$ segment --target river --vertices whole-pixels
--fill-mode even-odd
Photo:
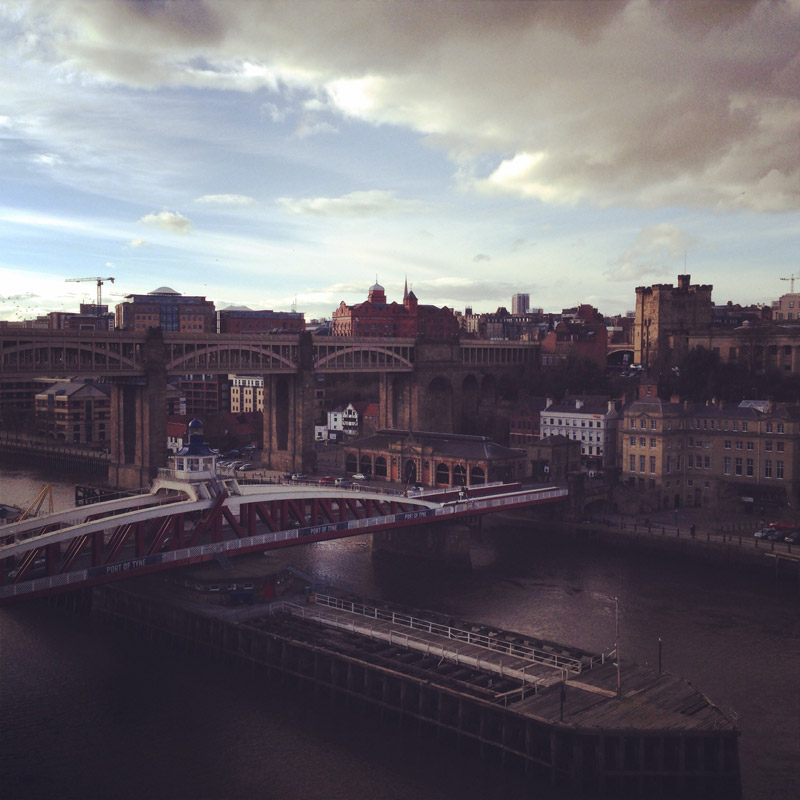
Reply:
[[[241,673],[195,656],[144,643],[85,618],[69,616],[42,607],[0,608],[0,798],[43,798],[270,798],[274,800],[354,798],[441,800],[496,797],[511,800],[529,795],[471,761],[418,744],[412,734],[378,726],[378,722],[339,717]],[[622,658],[656,664],[661,637],[664,669],[683,675],[724,710],[737,712],[741,729],[740,754],[744,799],[800,797],[800,588],[790,580],[776,585],[771,575],[664,555],[576,540],[555,529],[536,532],[494,522],[474,541],[472,572],[447,573],[431,567],[373,563],[367,537],[293,548],[272,556],[331,577],[335,583],[361,593],[596,650],[613,648],[615,603],[618,597]],[[0,474],[0,500],[25,505],[47,481],[53,483],[57,509],[73,504],[73,485],[61,478],[5,468]],[[556,797],[543,788],[538,798]]]

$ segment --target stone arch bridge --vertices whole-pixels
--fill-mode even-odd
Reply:
[[[312,466],[315,459],[313,436],[315,380],[321,374],[377,373],[380,386],[380,427],[474,433],[482,410],[492,407],[514,380],[538,363],[538,346],[532,343],[476,340],[429,342],[407,338],[355,338],[286,334],[260,335],[165,333],[153,328],[146,333],[123,331],[60,331],[4,328],[0,330],[0,381],[6,386],[38,376],[95,377],[112,383],[111,481],[119,486],[133,488],[147,484],[166,460],[166,384],[169,377],[191,374],[238,374],[263,376],[265,383],[264,455],[271,468],[299,472]]]

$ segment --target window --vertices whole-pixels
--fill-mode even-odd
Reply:
[[[671,472],[671,456],[667,454],[665,466],[665,472],[668,474],[672,473]]]
[[[629,471],[631,472],[635,472],[636,462],[636,456],[634,455],[630,455],[629,458]]]
[[[767,422],[766,425],[766,432],[771,433],[773,432],[773,425],[771,422]]]
[[[732,424],[732,429],[733,431],[737,431],[739,430],[738,425],[738,421],[733,421]]]
[[[688,439],[687,446],[689,447],[693,447],[694,445],[694,441],[693,437],[689,437]]]
[[[740,476],[743,474],[743,461],[741,457],[736,457],[735,462],[735,475]]]
[[[640,437],[639,440],[639,446],[644,447],[646,447],[646,441],[645,437]]]
[[[772,478],[772,459],[765,459],[764,466],[764,478]]]
[[[650,456],[649,465],[650,469],[650,473],[653,474],[656,472],[656,457],[654,456]]]
[[[695,465],[698,469],[702,468],[703,462],[703,458],[699,453],[696,457],[695,461]]]
[[[656,430],[656,420],[650,420],[650,429],[652,430]]]
[[[746,458],[746,475],[752,477],[754,473],[754,460],[751,458]]]
[[[779,434],[783,434],[784,432],[784,423],[777,423],[777,433]]]
[[[777,451],[783,453],[784,451],[784,442],[777,442]]]
[[[754,450],[754,445],[753,441],[748,441],[746,444],[746,448],[749,452]]]
[[[748,422],[744,421],[742,423],[742,430],[743,432],[747,432],[748,430]]]
[[[631,436],[630,439],[630,446],[635,447],[636,445],[636,441],[637,441],[635,436]]]
[[[731,440],[725,440],[724,443],[724,448],[727,449],[731,449]]]
[[[766,441],[765,444],[765,451],[770,452],[771,452],[773,448],[773,444],[772,441]]]
[[[646,458],[643,454],[639,458],[639,471],[643,473],[646,471]]]
[[[730,475],[731,465],[731,460],[730,456],[725,456],[723,460],[723,471],[725,475]]]
[[[646,429],[647,425],[647,421],[644,419],[643,418],[640,422],[640,428],[642,429]]]
[[[737,440],[736,443],[736,449],[738,450],[742,450],[743,448],[743,443],[741,440]]]
[[[636,426],[636,421],[633,419],[631,419],[630,422],[630,426],[631,428],[635,428]]]
[[[784,460],[776,460],[776,476],[779,480],[784,478]]]
[[[651,437],[650,440],[650,446],[651,448],[655,448],[656,446],[656,439],[653,437]]]
[[[705,455],[704,460],[703,468],[707,470],[710,469],[710,457]]]

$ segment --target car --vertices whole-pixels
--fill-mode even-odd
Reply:
[[[335,479],[334,483],[336,486],[340,486],[347,485],[350,483],[349,479],[343,477],[339,477]]]
[[[790,544],[800,544],[800,529],[795,529],[787,534],[784,538],[784,541]]]
[[[240,471],[246,471],[255,470],[256,468],[257,467],[253,464],[248,463],[241,465],[239,468]]]
[[[768,526],[760,529],[754,532],[753,536],[757,539],[766,539],[770,534],[774,532],[774,528]]]
[[[784,541],[785,538],[788,532],[786,528],[780,527],[782,528],[772,528],[770,532],[767,534],[766,539],[769,541]]]
[[[296,481],[298,481],[305,480],[307,476],[303,473],[295,473],[291,475],[291,480]]]
[[[352,475],[352,479],[356,481],[361,481],[366,479],[364,474],[362,473],[356,473]]]
[[[323,477],[319,479],[319,485],[324,486],[329,486],[334,485],[334,477],[329,475]]]

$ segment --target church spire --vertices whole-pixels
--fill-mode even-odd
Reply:
[[[404,290],[404,294],[403,298],[404,302],[404,304],[407,299],[408,295],[408,288],[407,275],[405,279]]]

